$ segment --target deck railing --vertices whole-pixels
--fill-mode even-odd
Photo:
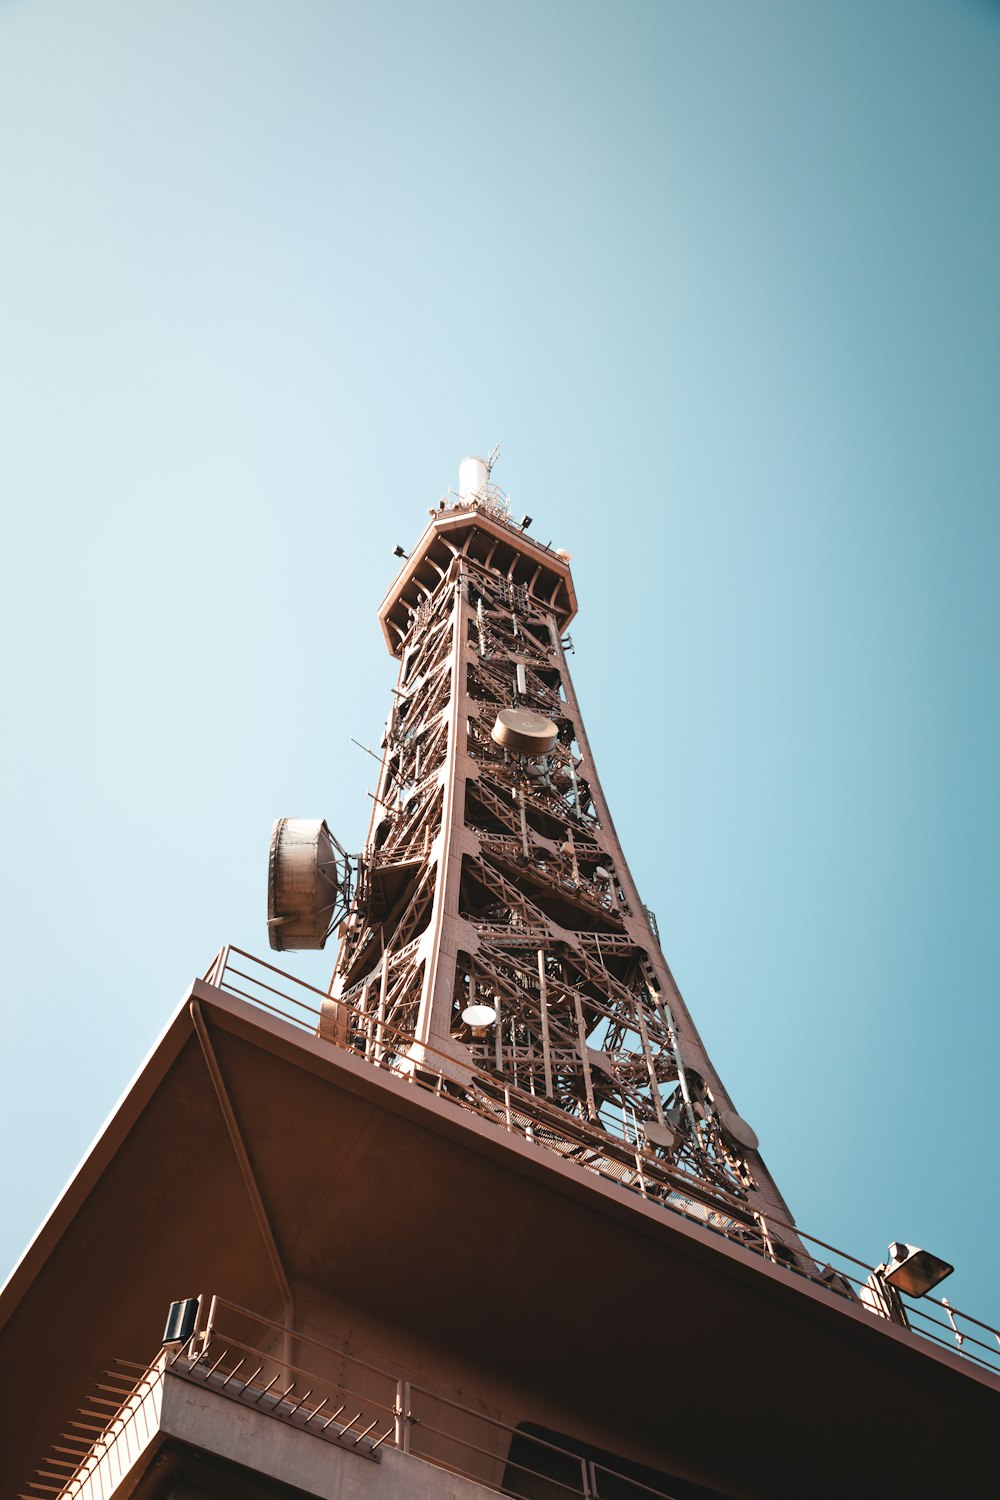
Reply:
[[[167,1375],[177,1377],[378,1463],[383,1447],[393,1448],[508,1496],[552,1500],[567,1496],[587,1500],[675,1500],[668,1489],[647,1483],[653,1476],[646,1469],[629,1474],[425,1387],[330,1342],[291,1328],[218,1296],[200,1298],[196,1327],[184,1346],[166,1349],[146,1367],[123,1364],[99,1383],[87,1409],[93,1419],[70,1462],[66,1447],[54,1447],[20,1500],[36,1500],[44,1493],[56,1500],[110,1500],[156,1424],[147,1409]]]
[[[572,1150],[575,1164],[720,1234],[733,1243],[864,1307],[873,1316],[889,1319],[987,1369],[1000,1372],[1000,1331],[951,1305],[946,1298],[925,1297],[913,1299],[886,1292],[879,1269],[790,1224],[748,1212],[746,1204],[720,1190],[711,1190],[644,1150],[624,1121],[610,1115],[598,1126],[500,1083],[492,1076],[422,1043],[418,1067],[407,1053],[413,1038],[395,1035],[390,1023],[340,1002],[349,1022],[345,1036],[329,1044],[344,1047],[413,1086],[443,1097],[538,1146],[546,1108]],[[204,977],[208,984],[295,1024],[312,1035],[322,1035],[323,1007],[330,999],[323,991],[236,947],[228,945],[219,951]],[[809,1263],[787,1252],[786,1238],[804,1243],[813,1258]],[[547,1135],[542,1149],[559,1151],[559,1145]]]

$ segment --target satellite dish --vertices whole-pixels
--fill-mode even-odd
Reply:
[[[677,1138],[674,1130],[668,1125],[653,1121],[644,1123],[642,1128],[647,1141],[651,1146],[660,1148],[669,1151],[673,1149]]]
[[[535,757],[540,757],[552,749],[558,739],[558,727],[548,718],[532,710],[518,707],[501,709],[498,713],[491,734],[494,741],[504,748]]]
[[[731,1141],[745,1149],[757,1150],[759,1146],[759,1140],[753,1128],[741,1117],[734,1111],[726,1109],[719,1109],[718,1116],[720,1125],[724,1133],[729,1137]]]
[[[484,1028],[495,1023],[497,1019],[497,1010],[491,1005],[480,1003],[475,1003],[467,1006],[462,1012],[462,1021],[474,1029]]]
[[[609,1078],[614,1079],[615,1075],[612,1062],[607,1053],[602,1050],[587,1047],[586,1052],[589,1063],[592,1069],[599,1071]]]
[[[293,818],[279,818],[274,823],[271,835],[268,871],[268,930],[270,946],[277,951],[322,949],[334,924],[342,885],[348,886],[349,867],[340,847],[333,838],[325,821]]]

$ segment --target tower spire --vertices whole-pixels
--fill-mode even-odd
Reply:
[[[373,1064],[436,1077],[456,1104],[649,1198],[764,1248],[776,1258],[811,1266],[749,1125],[739,1116],[701,1041],[660,949],[654,919],[642,904],[614,830],[568,669],[565,633],[578,608],[567,554],[540,544],[512,519],[506,495],[491,481],[492,462],[473,456],[462,461],[458,487],[432,516],[379,609],[388,649],[400,662],[372,819],[321,1028],[325,1035],[361,1049]]]

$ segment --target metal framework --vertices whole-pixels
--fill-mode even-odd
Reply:
[[[512,1120],[537,1144],[715,1226],[802,1270],[813,1265],[799,1238],[786,1228],[777,1242],[766,1221],[792,1222],[790,1213],[710,1061],[659,947],[654,920],[639,899],[606,806],[567,666],[565,632],[577,608],[567,556],[540,545],[510,519],[508,503],[487,475],[477,491],[443,500],[379,611],[388,646],[400,663],[369,834],[320,1029],[330,1039],[363,1050],[373,1063],[437,1077],[444,1092],[508,1129]],[[530,709],[553,721],[559,734],[549,754],[529,757],[499,746],[490,731],[504,708]],[[464,1016],[474,1006],[487,1006],[496,1020],[473,1027]]]

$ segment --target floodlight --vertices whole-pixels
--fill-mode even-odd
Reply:
[[[194,1331],[198,1313],[199,1303],[198,1298],[189,1298],[170,1303],[163,1336],[161,1341],[163,1345],[182,1345],[188,1341]]]
[[[914,1297],[924,1296],[954,1271],[954,1267],[921,1248],[901,1242],[893,1242],[888,1249],[889,1260],[884,1273],[884,1280],[898,1290]]]

